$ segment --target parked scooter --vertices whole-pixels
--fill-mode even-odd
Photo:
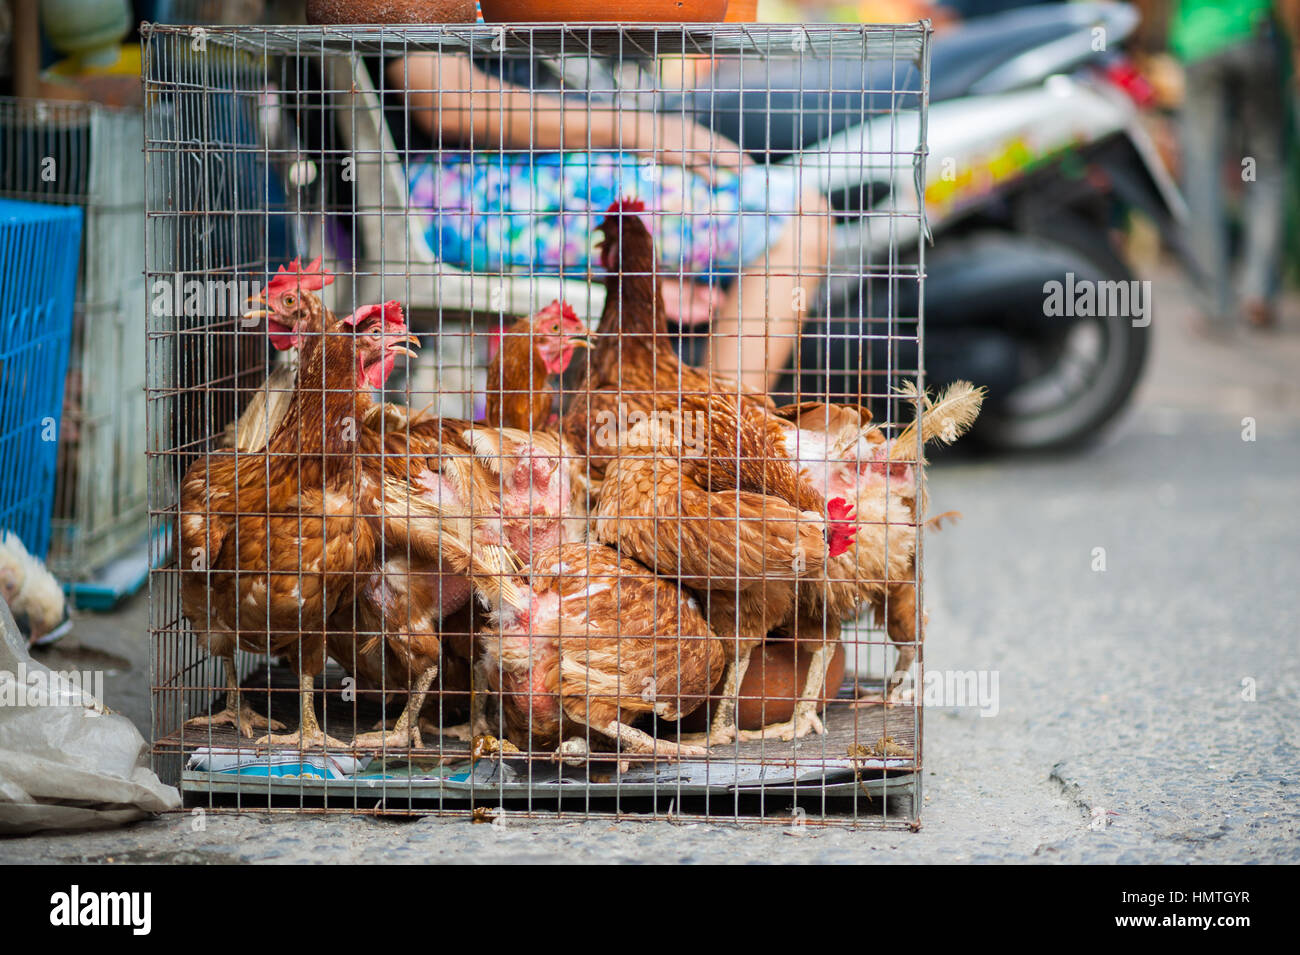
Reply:
[[[762,160],[795,164],[828,195],[837,214],[832,271],[858,277],[834,280],[803,345],[797,383],[802,393],[863,398],[880,406],[892,383],[918,367],[920,342],[900,343],[921,307],[918,274],[924,271],[924,352],[928,384],[968,378],[991,392],[977,432],[986,444],[1007,450],[1070,446],[1093,436],[1126,405],[1141,375],[1151,332],[1150,286],[1137,283],[1113,237],[1130,210],[1142,211],[1190,266],[1181,233],[1184,204],[1138,119],[1149,89],[1118,48],[1138,23],[1136,13],[1124,4],[1073,4],[1034,6],[979,20],[934,37],[931,53],[927,155],[914,162],[910,153],[921,140],[917,104],[923,88],[917,68],[905,63],[794,62],[784,77],[769,63],[761,71],[721,62],[706,89],[667,107],[685,109]],[[925,216],[870,216],[871,212],[916,212],[919,188],[925,192]],[[862,164],[831,163],[849,152],[863,155]],[[879,315],[899,316],[888,329]],[[889,259],[892,248],[915,250]],[[927,225],[935,244],[926,248]]]

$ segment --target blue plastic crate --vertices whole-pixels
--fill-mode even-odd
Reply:
[[[78,207],[0,200],[0,528],[16,533],[35,556],[45,558],[49,544],[60,427],[69,354],[82,225],[82,211]]]

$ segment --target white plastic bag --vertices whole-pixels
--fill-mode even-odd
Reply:
[[[76,677],[55,672],[33,660],[5,602],[0,598],[0,835],[51,829],[83,829],[112,827],[181,805],[178,790],[164,785],[148,767],[147,743],[127,718],[108,712]]]

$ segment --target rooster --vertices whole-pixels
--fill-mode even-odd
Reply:
[[[272,434],[263,453],[216,452],[196,462],[182,480],[178,523],[182,608],[208,652],[224,658],[228,691],[223,712],[193,721],[198,724],[231,723],[247,738],[255,728],[281,729],[282,725],[256,714],[241,698],[233,658],[235,649],[289,656],[299,671],[300,723],[297,734],[265,735],[258,744],[342,745],[321,732],[313,707],[314,679],[324,663],[326,621],[353,593],[357,573],[372,563],[376,536],[360,512],[361,482],[353,424],[360,419],[364,389],[379,380],[411,338],[389,335],[382,321],[356,315],[338,321],[314,293],[328,283],[318,260],[303,270],[296,260],[288,271],[281,267],[245,318],[265,318],[274,344],[294,344],[301,350],[297,384],[283,420]]]
[[[489,689],[498,694],[507,736],[518,748],[561,746],[560,753],[578,756],[586,754],[590,730],[617,746],[620,753],[676,758],[707,755],[706,748],[658,739],[631,724],[640,717],[652,713],[662,720],[677,721],[702,704],[723,670],[726,653],[691,594],[611,548],[591,543],[572,543],[538,554],[527,578],[516,582],[518,592],[489,602],[488,624],[480,634]]]

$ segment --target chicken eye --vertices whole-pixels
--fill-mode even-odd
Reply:
[[[282,298],[282,303],[287,307],[293,307],[296,301],[295,297],[291,292]]]

